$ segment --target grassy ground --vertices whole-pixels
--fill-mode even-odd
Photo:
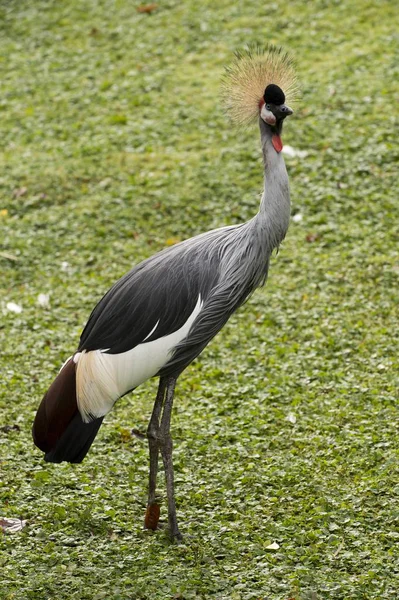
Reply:
[[[396,2],[301,0],[290,2],[163,0],[152,13],[137,13],[135,1],[118,0],[1,2],[0,189],[0,424],[20,428],[0,431],[0,516],[29,518],[29,524],[21,533],[0,538],[1,599],[218,599],[249,600],[394,599],[399,588],[399,445],[397,432],[399,235],[397,192],[399,63]],[[296,56],[303,94],[295,115],[285,127],[284,142],[308,154],[286,158],[291,181],[294,220],[285,243],[273,263],[268,284],[242,308],[179,382],[173,419],[178,511],[186,544],[171,546],[165,533],[143,531],[148,461],[146,444],[128,434],[133,427],[145,430],[157,383],[152,381],[119,403],[102,428],[89,456],[81,466],[47,465],[31,442],[30,427],[39,400],[62,363],[75,349],[82,326],[95,302],[132,264],[171,243],[210,228],[248,219],[256,211],[263,180],[257,130],[238,132],[227,123],[219,104],[219,80],[235,49],[253,41],[281,43]],[[38,305],[38,294],[49,294],[50,307]],[[9,312],[8,302],[19,304],[23,312]]]

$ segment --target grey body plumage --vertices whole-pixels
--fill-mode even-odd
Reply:
[[[200,295],[203,305],[187,336],[175,349],[173,355],[157,374],[178,376],[220,330],[232,314],[267,277],[270,256],[285,237],[289,221],[289,197],[288,178],[283,158],[270,147],[270,133],[266,125],[260,120],[262,146],[265,169],[265,187],[258,214],[248,222],[234,226],[224,227],[201,234],[162,251],[139,264],[117,282],[95,308],[82,334],[79,350],[105,349],[114,354],[127,351],[145,340],[149,342],[179,329],[193,311]],[[158,321],[159,325],[152,335],[146,338]]]
[[[174,539],[181,538],[177,523],[174,493],[170,422],[175,385],[178,377],[220,330],[235,310],[243,304],[255,289],[265,282],[268,274],[270,256],[285,237],[289,222],[290,208],[288,177],[281,151],[281,133],[283,120],[293,111],[284,104],[272,104],[285,98],[282,90],[277,85],[269,85],[259,100],[258,110],[265,178],[265,185],[258,213],[248,222],[207,232],[168,248],[140,263],[116,283],[95,307],[82,334],[77,352],[67,361],[43,398],[34,422],[33,435],[36,445],[46,453],[45,459],[51,462],[81,462],[89,449],[106,413],[111,409],[116,400],[150,377],[159,376],[159,388],[147,432],[150,454],[149,492],[145,527],[154,529],[158,526],[159,509],[155,494],[159,451],[164,462],[168,502],[169,531]],[[278,64],[285,65],[286,58],[273,51],[271,62],[274,73]],[[240,70],[234,82],[239,84],[243,76],[243,89],[247,93],[249,80],[245,71]],[[246,104],[248,115],[252,115],[257,106],[252,95]],[[260,55],[249,61],[257,67]],[[261,68],[258,75],[264,77],[267,70]]]

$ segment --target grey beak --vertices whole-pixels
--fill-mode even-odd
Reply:
[[[279,118],[284,118],[293,114],[293,110],[289,107],[284,104],[283,104],[278,107],[281,117]]]

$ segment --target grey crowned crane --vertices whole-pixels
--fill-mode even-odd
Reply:
[[[284,119],[293,112],[286,103],[286,93],[291,99],[296,91],[295,76],[290,58],[278,48],[269,46],[237,54],[235,63],[227,71],[224,83],[225,104],[233,119],[240,124],[259,121],[263,157],[265,186],[258,213],[246,223],[212,230],[172,246],[141,262],[123,277],[107,292],[94,309],[82,333],[78,349],[63,366],[41,402],[33,426],[34,443],[44,452],[46,461],[79,463],[84,459],[106,415],[118,399],[152,377],[159,377],[159,386],[147,431],[150,459],[149,490],[145,527],[157,529],[159,508],[155,498],[159,451],[162,456],[166,480],[169,531],[173,539],[181,538],[176,516],[170,423],[176,381],[184,369],[194,360],[221,329],[233,313],[267,277],[270,257],[285,237],[290,217],[290,203],[288,177],[282,153],[281,131]]]

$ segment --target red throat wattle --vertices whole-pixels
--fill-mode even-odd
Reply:
[[[272,137],[272,143],[275,150],[279,153],[282,151],[283,145],[280,135],[276,134],[275,133]]]

